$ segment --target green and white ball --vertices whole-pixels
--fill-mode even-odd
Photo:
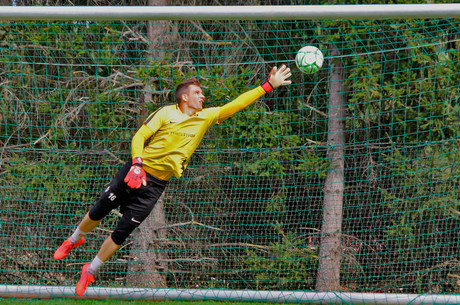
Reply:
[[[311,46],[305,46],[298,51],[295,60],[297,67],[304,73],[310,74],[318,71],[322,66],[324,61],[324,57],[322,52],[317,47]]]

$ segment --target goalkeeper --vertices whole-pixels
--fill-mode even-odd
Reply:
[[[119,207],[122,215],[114,231],[103,243],[99,251],[92,261],[83,266],[81,277],[76,286],[76,294],[82,296],[89,284],[94,282],[94,277],[98,269],[118,250],[129,235],[146,219],[164,190],[168,181],[173,175],[177,178],[181,177],[193,153],[200,143],[207,130],[212,126],[221,122],[250,105],[271,90],[280,86],[290,84],[290,69],[283,65],[279,69],[274,66],[267,80],[257,87],[244,93],[232,101],[221,107],[203,109],[204,96],[199,82],[195,78],[185,81],[176,87],[175,96],[177,104],[162,107],[150,115],[133,137],[131,145],[132,159],[125,164],[116,174],[97,202],[85,216],[71,236],[64,241],[54,254],[54,259],[61,259],[67,256],[71,250],[81,245],[84,241],[86,234],[99,225],[101,221],[111,210]]]

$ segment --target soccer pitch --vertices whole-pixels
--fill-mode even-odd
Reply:
[[[50,304],[51,301],[53,305],[144,305],[150,301],[130,300],[98,300],[84,299],[86,300],[66,299],[41,300],[33,299],[0,299],[2,305],[41,305]],[[230,302],[208,301],[194,301],[193,304],[196,305],[246,305],[249,303],[241,302]],[[189,302],[187,301],[157,301],[154,305],[183,305]],[[251,303],[251,305],[266,305],[271,303]]]

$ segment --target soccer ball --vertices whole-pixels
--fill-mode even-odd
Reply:
[[[308,74],[317,72],[321,68],[323,64],[324,58],[322,53],[317,47],[311,46],[305,46],[298,51],[295,60],[297,67],[304,73]]]

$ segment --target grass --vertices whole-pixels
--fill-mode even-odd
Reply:
[[[134,300],[130,301],[120,300],[95,300],[87,299],[83,300],[69,299],[37,300],[39,299],[0,299],[0,304],[3,305],[70,305],[143,305],[152,304],[152,301],[148,301]],[[152,305],[184,305],[189,303],[193,303],[193,305],[266,305],[272,303],[235,302],[225,301],[155,301]]]

